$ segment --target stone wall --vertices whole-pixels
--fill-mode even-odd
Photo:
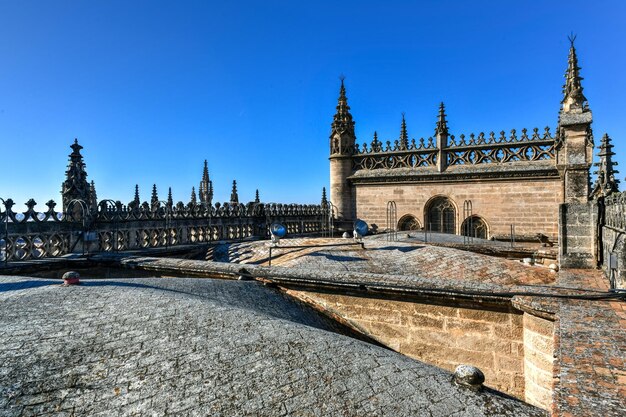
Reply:
[[[476,305],[477,308],[461,307],[452,302],[447,305],[362,297],[294,290],[286,290],[289,294],[317,307],[391,349],[424,362],[452,371],[460,364],[471,364],[481,369],[486,377],[486,385],[545,409],[550,409],[553,381],[554,326],[552,322],[505,306],[499,308]]]
[[[554,322],[526,313],[523,316],[524,369],[525,383],[525,400],[530,403],[548,410],[552,402],[552,388],[554,384]]]
[[[596,267],[597,228],[598,214],[598,206],[596,202],[591,201],[586,203],[579,203],[573,202],[561,204],[559,208],[559,261],[561,268],[592,268]]]
[[[486,385],[505,392],[518,398],[524,399],[523,319],[521,314],[498,311],[479,310],[419,303],[297,291],[291,290],[290,294],[318,306],[325,311],[335,314],[365,334],[394,350],[425,362],[452,371],[460,364],[470,364],[478,367],[486,374]]]
[[[389,200],[396,201],[399,219],[408,214],[412,215],[419,220],[421,226],[424,227],[425,217],[424,211],[427,204],[434,196],[445,196],[452,200],[456,207],[456,232],[460,234],[463,217],[463,205],[465,200],[472,200],[473,214],[481,216],[487,223],[489,236],[498,235],[510,235],[511,224],[515,224],[515,234],[520,235],[535,235],[539,233],[546,235],[553,241],[557,241],[558,231],[558,206],[563,200],[561,179],[552,179],[462,182],[415,184],[393,184],[371,185],[360,184],[355,187],[357,204],[357,217],[365,220],[371,225],[377,225],[380,230],[386,229],[386,205]]]

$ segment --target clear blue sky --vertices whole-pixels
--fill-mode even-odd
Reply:
[[[131,201],[135,182],[140,185],[143,200],[148,199],[152,184],[157,183],[162,199],[171,185],[175,200],[188,201],[192,185],[198,187],[204,158],[208,160],[217,201],[229,200],[232,179],[238,180],[241,201],[250,201],[259,187],[263,201],[318,203],[322,187],[329,185],[328,136],[338,94],[340,74],[344,74],[359,143],[370,140],[375,129],[383,140],[398,138],[402,111],[406,113],[409,135],[417,139],[432,135],[439,101],[445,101],[452,134],[555,126],[568,54],[568,33],[575,32],[585,91],[593,113],[596,144],[605,131],[613,137],[621,166],[626,175],[626,2],[622,1],[339,1],[58,1],[0,0],[0,198],[12,197],[21,209],[30,196],[42,204],[50,198],[60,202],[60,188],[74,136],[83,144],[89,178],[95,180],[99,197]]]

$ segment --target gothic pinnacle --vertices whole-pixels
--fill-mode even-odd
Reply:
[[[563,87],[563,94],[562,107],[563,111],[568,112],[575,109],[582,110],[587,109],[588,105],[587,100],[583,93],[583,89],[581,81],[583,79],[580,75],[580,69],[574,44],[576,36],[568,36],[570,43],[570,47],[568,61],[568,67],[565,73],[565,84]]]
[[[332,134],[339,133],[348,133],[354,136],[354,122],[350,113],[350,108],[347,102],[347,96],[343,76],[341,79],[341,84],[336,112],[331,126],[332,128]]]
[[[256,189],[255,197],[255,201],[253,202],[257,203],[260,203],[260,198],[259,191],[260,190]]]
[[[156,184],[153,184],[151,199],[151,207],[158,207],[159,205],[159,201]]]
[[[140,201],[139,188],[138,184],[136,184],[135,189],[135,191],[133,203],[138,207],[139,207],[141,203]]]
[[[169,207],[172,207],[173,205],[172,190],[170,186],[168,189],[168,193],[167,204]]]
[[[322,207],[326,207],[328,206],[328,202],[326,193],[326,189],[324,186],[322,190],[321,205]]]
[[[614,176],[620,172],[614,168],[618,163],[612,160],[612,158],[615,154],[612,150],[613,146],[611,142],[611,138],[605,133],[602,137],[598,155],[600,161],[593,164],[598,167],[598,171],[593,172],[598,175],[591,194],[595,197],[606,196],[614,192],[618,192],[618,184],[621,182]]]
[[[195,187],[192,187],[190,202],[190,204],[194,206],[198,204],[197,203]]]
[[[238,194],[237,189],[237,185],[236,180],[233,180],[232,190],[230,199],[230,203],[233,204],[238,204],[239,202]]]
[[[404,150],[408,149],[408,136],[405,118],[405,114],[403,112],[402,114],[402,119],[400,136],[399,141],[400,145],[400,149]]]
[[[448,133],[448,128],[445,111],[445,107],[443,102],[441,102],[439,108],[438,119],[436,124],[435,135],[447,135]]]

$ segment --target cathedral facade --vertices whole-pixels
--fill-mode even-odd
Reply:
[[[556,242],[559,234],[559,207],[561,203],[584,203],[608,187],[616,188],[614,178],[597,179],[604,183],[591,186],[590,179],[594,145],[592,129],[592,113],[584,95],[576,51],[572,38],[557,128],[528,129],[454,136],[449,130],[444,104],[440,104],[433,136],[426,139],[409,139],[403,115],[399,138],[393,142],[380,142],[375,131],[369,143],[358,144],[343,79],[330,136],[330,199],[337,217],[348,224],[358,218],[367,221],[373,229],[424,230],[488,238],[509,238],[514,232],[518,239],[538,240]],[[392,205],[397,213],[390,218],[388,209]],[[605,135],[603,143],[611,140]]]

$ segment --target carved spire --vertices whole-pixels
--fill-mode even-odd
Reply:
[[[618,191],[618,184],[621,182],[615,178],[615,174],[620,172],[613,167],[619,164],[611,159],[616,154],[612,151],[613,145],[607,133],[603,135],[599,149],[599,162],[594,163],[594,166],[598,167],[598,170],[593,173],[598,175],[592,191],[592,196],[595,197],[605,196]]]
[[[373,139],[371,143],[371,148],[373,152],[380,152],[381,150],[382,144],[378,139],[377,133],[375,130],[373,137]]]
[[[134,197],[133,201],[133,205],[138,208],[141,204],[138,184],[136,184],[135,189]]]
[[[192,187],[191,195],[190,200],[190,204],[194,206],[198,205],[197,204],[197,201],[195,187]]]
[[[341,81],[341,85],[339,94],[338,103],[331,127],[332,127],[331,137],[337,133],[341,134],[346,133],[354,137],[354,128],[355,122],[353,121],[347,101],[346,90],[344,84],[344,79],[342,76]]]
[[[569,36],[570,46],[568,62],[568,67],[565,74],[565,83],[563,87],[563,91],[564,97],[562,101],[562,111],[567,112],[574,111],[579,112],[588,109],[588,103],[586,98],[583,93],[583,88],[581,82],[583,79],[580,75],[580,69],[574,44],[576,36]]]
[[[92,180],[90,184],[90,192],[88,204],[93,213],[97,210],[98,203],[97,199],[97,195],[95,186],[95,182]]]
[[[76,138],[74,142],[71,146],[72,152],[69,156],[69,161],[68,168],[66,172],[66,178],[62,185],[62,190],[63,210],[66,211],[70,202],[75,199],[81,200],[90,205],[90,200],[91,188],[87,180],[86,167],[81,154],[80,150],[84,148],[79,144]]]
[[[173,205],[172,190],[170,186],[168,189],[167,206],[171,208],[172,206],[173,208]]]
[[[233,182],[230,200],[230,204],[238,204],[239,202],[238,194],[237,189],[237,185],[236,180],[233,180]]]
[[[153,184],[152,192],[151,197],[151,207],[153,210],[159,207],[159,201],[156,184]]]
[[[436,124],[435,135],[448,135],[448,128],[445,111],[445,107],[443,102],[441,102],[439,108],[438,119]]]
[[[402,113],[402,115],[401,130],[399,139],[400,149],[404,150],[408,149],[408,136],[406,123],[405,118],[405,113]]]
[[[327,208],[328,206],[328,202],[326,193],[326,189],[324,186],[322,190],[321,204],[322,208]]]
[[[260,190],[256,189],[255,198],[254,202],[256,203],[260,203],[260,198],[259,191]]]
[[[199,196],[201,204],[206,205],[210,205],[212,198],[209,193],[210,185],[210,179],[208,169],[208,164],[206,159],[204,165],[202,179],[200,183],[199,192]]]

